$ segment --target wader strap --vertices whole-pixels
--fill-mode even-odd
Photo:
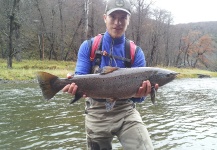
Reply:
[[[129,59],[130,59],[130,61],[126,61],[124,62],[126,67],[129,68],[131,67],[131,60],[132,62],[131,58],[130,47],[130,41],[127,39],[125,39],[125,57]]]
[[[126,61],[124,62],[126,67],[129,68],[131,68],[132,64],[134,63],[135,55],[138,50],[138,48],[133,41],[130,40],[126,38],[125,41],[125,57],[131,60],[130,62],[128,61]]]

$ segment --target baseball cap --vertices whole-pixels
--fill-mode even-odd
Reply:
[[[131,15],[131,5],[129,0],[107,0],[107,3],[105,13],[108,15],[115,11],[119,10],[124,11],[130,15]]]

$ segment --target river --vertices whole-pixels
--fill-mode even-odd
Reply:
[[[44,101],[41,95],[41,91],[36,83],[1,83],[0,90],[0,149],[8,150],[23,149],[65,149],[82,150],[86,147],[84,123],[84,102],[81,100],[72,105],[69,106],[70,96],[60,92],[50,101]],[[153,106],[148,98],[144,103],[137,104],[137,108],[141,115],[145,124],[146,124],[155,148],[157,150],[217,150],[217,78],[205,78],[203,79],[177,79],[170,83],[160,88],[157,93],[157,103]],[[113,149],[118,150],[122,148],[116,137],[113,142]]]

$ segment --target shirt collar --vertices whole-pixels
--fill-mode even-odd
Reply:
[[[104,35],[105,38],[104,39],[110,43],[113,41],[111,40],[114,40],[114,45],[115,45],[119,44],[124,43],[125,39],[125,35],[123,34],[121,37],[113,39],[110,35],[107,30]]]

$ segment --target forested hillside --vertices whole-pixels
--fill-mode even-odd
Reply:
[[[11,69],[13,61],[22,61],[22,59],[57,60],[76,61],[78,49],[81,43],[85,40],[100,33],[105,32],[105,27],[103,19],[105,4],[104,0],[18,0],[0,0],[0,58],[8,60],[7,67]],[[132,3],[133,12],[131,16],[131,21],[126,36],[142,48],[146,56],[147,66],[154,66],[158,65],[184,67],[194,67],[207,69],[217,71],[217,22],[206,22],[183,24],[173,25],[173,21],[172,14],[166,10],[154,9],[154,2],[143,0],[133,0]]]
[[[211,70],[216,70],[217,58],[217,21],[213,22],[204,22],[192,23],[175,25],[175,30],[173,30],[174,34],[176,32],[176,29],[180,30],[180,34],[182,31],[182,36],[180,39],[178,48],[179,50],[177,57],[183,60],[181,64],[179,65],[184,66],[190,66],[202,68],[208,68]],[[185,57],[181,57],[178,55],[181,55]]]

